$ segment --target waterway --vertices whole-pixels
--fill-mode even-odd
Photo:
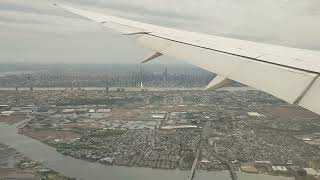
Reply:
[[[79,179],[92,180],[150,180],[148,179],[157,180],[184,180],[188,179],[189,171],[167,170],[163,170],[147,168],[121,167],[109,166],[80,160],[57,153],[55,149],[31,138],[18,134],[16,126],[19,125],[11,126],[0,122],[0,142],[9,146],[33,160],[43,163],[47,167],[67,176]],[[193,180],[231,180],[230,175],[228,171],[209,172],[203,171],[197,171]],[[240,180],[293,180],[293,178],[271,176],[267,175],[248,174],[246,173],[237,172]]]
[[[188,91],[197,90],[204,90],[204,87],[185,88],[181,87],[146,87],[143,89],[148,89],[148,91],[181,91],[190,90]],[[248,87],[225,87],[218,90],[236,91],[240,91],[255,90],[254,88]],[[64,90],[67,88],[63,87],[33,87],[33,90],[37,91],[41,91],[60,90]],[[80,89],[87,90],[105,90],[105,87],[83,87]],[[125,91],[141,91],[141,88],[135,87],[124,87]],[[0,91],[14,91],[17,89],[14,87],[0,87]],[[26,87],[19,87],[18,90],[21,91],[26,91],[31,89],[27,87]],[[109,90],[111,91],[115,91],[119,88],[117,87],[110,87]],[[70,90],[69,86],[67,89]]]

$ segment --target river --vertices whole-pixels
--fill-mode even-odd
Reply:
[[[186,180],[188,176],[188,171],[168,170],[163,170],[147,168],[123,167],[108,166],[97,163],[88,162],[59,154],[55,149],[31,138],[18,134],[17,125],[11,126],[0,122],[0,142],[9,146],[33,160],[43,163],[47,167],[56,171],[66,176],[78,178],[78,179],[93,180],[146,180],[152,179],[153,180]],[[225,171],[212,172],[202,171],[196,171],[194,180],[231,180],[229,172]],[[240,180],[293,180],[293,178],[271,176],[267,175],[248,174],[246,173],[237,172]]]
[[[146,87],[143,89],[148,89],[148,91],[181,91],[190,90],[188,91],[197,90],[204,90],[204,87],[195,87],[191,88],[177,87]],[[240,91],[255,90],[254,88],[248,87],[225,87],[218,90],[235,91]],[[67,88],[63,87],[33,87],[33,90],[37,91],[41,91],[60,90],[64,90]],[[82,87],[83,90],[105,90],[105,87]],[[141,88],[137,87],[120,87],[123,88],[127,91],[141,91]],[[17,89],[14,87],[0,87],[0,91],[14,91]],[[26,91],[31,89],[27,87],[26,87],[19,87],[18,90],[21,91]],[[119,88],[117,87],[110,87],[109,90],[111,91],[115,91]],[[70,90],[70,87],[68,87],[68,90]]]

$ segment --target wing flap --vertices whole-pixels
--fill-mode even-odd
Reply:
[[[103,26],[107,27],[116,31],[118,31],[125,35],[143,34],[147,34],[151,32],[146,31],[143,29],[136,28],[129,26],[115,23],[111,22],[102,22]]]
[[[231,84],[233,81],[227,78],[223,77],[219,75],[217,75],[207,86],[205,89],[205,91],[213,91],[223,87],[225,87]]]

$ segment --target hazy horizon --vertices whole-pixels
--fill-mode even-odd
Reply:
[[[109,62],[111,63],[94,63],[90,64],[72,63],[13,63],[0,63],[0,74],[3,73],[15,74],[15,72],[22,72],[26,71],[27,72],[37,71],[60,72],[95,72],[99,73],[106,72],[140,72],[141,65],[136,63],[115,63]],[[174,73],[178,73],[203,72],[207,72],[207,71],[189,64],[172,64],[151,63],[143,65],[144,72],[163,72],[166,68],[170,72]]]

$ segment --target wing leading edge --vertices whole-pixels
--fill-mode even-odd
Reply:
[[[143,46],[153,50],[158,54],[165,55],[179,59],[207,70],[218,74],[219,80],[213,81],[213,83],[217,82],[224,83],[228,80],[233,80],[261,90],[273,95],[290,103],[299,105],[320,115],[320,76],[320,52],[308,50],[278,46],[215,36],[184,31],[133,21],[113,16],[110,16],[71,7],[64,5],[57,5],[62,8],[73,13],[94,21],[102,25],[120,32],[125,35],[135,36],[137,42]],[[220,87],[219,84],[213,84],[214,87]]]

